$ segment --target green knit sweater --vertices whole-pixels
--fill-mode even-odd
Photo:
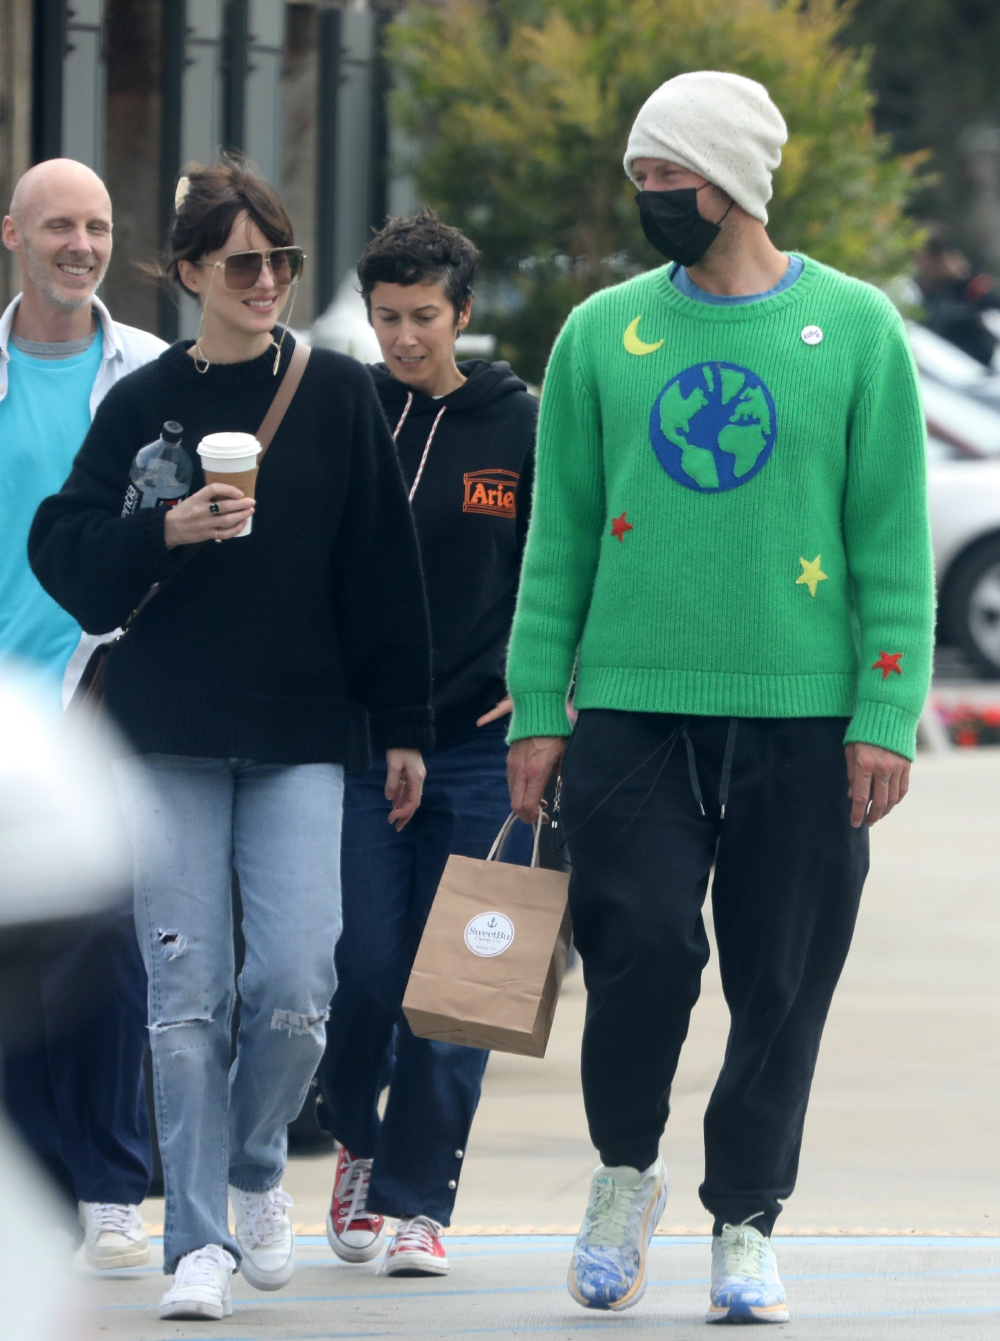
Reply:
[[[928,689],[932,652],[933,576],[925,492],[924,424],[914,367],[901,319],[875,288],[807,259],[800,279],[775,297],[746,305],[712,307],[679,294],[663,267],[593,296],[571,314],[553,350],[542,398],[533,511],[509,656],[508,683],[515,705],[510,738],[569,734],[565,700],[577,658],[576,707],[743,717],[850,716],[846,740],[869,742],[912,758],[918,718]]]

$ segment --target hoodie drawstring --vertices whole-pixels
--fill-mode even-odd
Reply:
[[[427,439],[425,445],[415,478],[410,490],[408,498],[411,504],[419,485],[428,457],[431,445],[437,429],[447,407],[442,405],[434,421]],[[395,443],[411,409],[414,398],[412,391],[407,394],[407,400],[392,436],[393,442]]]
[[[725,818],[729,792],[735,748],[738,721],[737,717],[730,717],[720,779],[719,796],[720,820]],[[685,723],[680,732],[685,744],[689,774],[693,794],[702,815],[706,815],[698,773],[694,746]]]
[[[693,793],[702,815],[706,816],[697,770],[694,747],[685,724],[682,728],[681,735],[685,744],[690,780]]]

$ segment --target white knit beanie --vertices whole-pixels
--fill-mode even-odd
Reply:
[[[781,162],[781,146],[788,138],[785,121],[762,84],[740,75],[714,71],[701,71],[679,75],[662,84],[643,104],[632,127],[624,160],[625,171],[634,183],[633,162],[640,158],[666,159],[701,176],[724,191],[751,216],[767,224],[766,204],[772,194],[771,174]]]

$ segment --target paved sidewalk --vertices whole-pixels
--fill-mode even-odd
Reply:
[[[658,1239],[651,1253],[649,1289],[636,1308],[620,1315],[581,1310],[570,1301],[563,1284],[571,1239],[510,1237],[461,1238],[448,1243],[454,1267],[450,1278],[431,1280],[376,1278],[373,1267],[352,1267],[335,1263],[325,1244],[301,1243],[297,1275],[286,1292],[258,1294],[236,1279],[233,1317],[222,1323],[158,1322],[153,1308],[162,1289],[162,1278],[153,1272],[133,1273],[131,1281],[88,1280],[85,1284],[99,1336],[107,1341],[258,1341],[317,1341],[338,1338],[554,1337],[571,1341],[590,1335],[705,1341],[709,1241]],[[808,1240],[780,1243],[779,1253],[790,1301],[794,1337],[816,1341],[994,1341],[1000,1330],[1000,1240]]]

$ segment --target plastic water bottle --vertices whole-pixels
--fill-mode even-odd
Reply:
[[[130,471],[130,479],[121,514],[127,516],[139,509],[158,507],[167,508],[174,506],[188,495],[193,475],[193,465],[190,457],[181,444],[183,427],[175,421],[166,421],[158,439],[139,450],[134,459]]]

